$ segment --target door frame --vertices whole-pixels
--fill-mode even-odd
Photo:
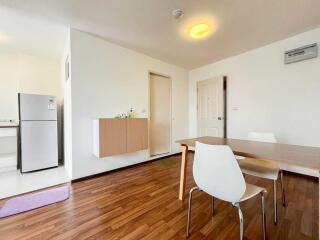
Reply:
[[[199,117],[198,113],[199,107],[199,101],[198,88],[199,84],[205,82],[205,81],[209,81],[213,79],[218,77],[222,77],[223,79],[223,107],[224,111],[222,118],[223,116],[223,137],[226,138],[227,138],[227,76],[225,75],[221,76],[217,76],[202,80],[196,82],[196,121],[197,137],[199,134]]]
[[[148,128],[148,155],[149,157],[153,157],[155,156],[151,156],[150,147],[150,136],[151,130],[150,132],[151,110],[151,95],[150,86],[151,78],[151,74],[157,75],[168,78],[170,81],[170,90],[169,88],[170,93],[169,106],[170,107],[169,112],[170,126],[169,133],[170,131],[169,138],[169,153],[173,152],[172,151],[172,120],[173,122],[172,115],[172,80],[171,76],[162,73],[156,72],[158,71],[149,70],[148,73],[148,123],[149,121]],[[161,155],[162,154],[158,155],[161,156]]]

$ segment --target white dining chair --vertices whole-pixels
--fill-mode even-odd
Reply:
[[[245,158],[237,157],[240,167],[243,173],[249,175],[266,179],[272,180],[274,185],[274,223],[277,224],[277,182],[280,174],[281,183],[282,199],[282,203],[285,208],[285,204],[286,205],[285,201],[284,180],[283,171],[281,171],[278,165],[269,161],[261,159]],[[273,143],[277,143],[276,137],[275,137],[274,133],[266,132],[250,132],[248,135],[248,140]]]
[[[238,209],[238,212],[240,224],[240,240],[243,240],[243,226],[244,222],[242,212],[240,207],[240,203],[260,194],[261,196],[262,222],[263,239],[266,239],[266,222],[264,198],[265,189],[251,184],[246,183],[236,159],[230,147],[223,145],[209,145],[198,142],[196,142],[195,151],[195,155],[193,165],[193,174],[196,186],[190,190],[189,197],[188,219],[187,226],[187,237],[189,237],[190,226],[191,222],[192,196],[195,190],[200,190],[212,196],[212,214],[214,210],[214,198],[229,202]]]

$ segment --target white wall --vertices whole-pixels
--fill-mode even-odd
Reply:
[[[63,137],[64,155],[64,166],[67,171],[70,178],[72,177],[72,119],[71,84],[71,59],[70,36],[70,32],[69,30],[66,38],[65,47],[61,61],[61,78],[63,89],[64,94],[63,115],[63,133],[64,139]],[[69,62],[69,75],[67,79],[66,75],[66,63],[67,57]]]
[[[98,38],[76,30],[71,30],[71,66],[72,127],[72,149],[73,179],[90,175],[110,170],[148,160],[148,152],[144,151],[100,159],[93,156],[92,131],[92,120],[103,117],[114,117],[116,114],[128,111],[131,107],[135,109],[139,117],[146,117],[149,115],[148,110],[149,101],[148,94],[148,71],[153,71],[167,75],[172,78],[172,111],[173,115],[172,128],[172,138],[173,152],[180,151],[180,147],[173,142],[178,139],[188,137],[188,71],[127,49]]]
[[[319,128],[320,118],[320,57],[306,61],[285,65],[283,58],[284,51],[311,43],[320,42],[320,28],[247,52],[243,54],[192,70],[189,74],[189,114],[190,136],[196,136],[197,127],[196,110],[196,82],[202,80],[221,75],[228,75],[228,89],[227,110],[228,118],[227,123],[228,133],[228,137],[235,138],[245,139],[249,131],[270,131],[274,132],[280,142],[292,144],[316,146],[320,147],[320,132]],[[238,107],[238,111],[233,109]]]
[[[0,87],[1,85],[0,92],[0,120],[17,120],[18,116],[18,103],[17,98],[18,100],[17,94],[19,87],[18,74],[16,70],[19,61],[18,56],[14,51],[7,49],[0,48]]]
[[[17,92],[40,94],[48,94],[58,96],[59,100],[62,96],[61,92],[60,75],[60,64],[58,60],[38,55],[25,54],[24,52],[18,50],[7,48],[0,48],[0,87],[1,85],[0,94],[0,120],[14,120],[18,121],[18,99]]]

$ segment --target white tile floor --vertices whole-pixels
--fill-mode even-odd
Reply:
[[[0,199],[6,198],[17,195],[57,185],[69,182],[70,180],[64,166],[59,167],[30,173],[25,173],[21,174],[20,171],[13,171],[2,173],[0,173]]]

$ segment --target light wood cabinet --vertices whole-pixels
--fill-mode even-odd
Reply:
[[[132,152],[147,149],[148,147],[148,120],[144,118],[137,118],[133,119],[127,119],[127,152]]]
[[[108,156],[126,153],[126,120],[124,119],[100,119],[99,122],[99,143],[100,155],[103,156]]]
[[[100,158],[143,150],[148,148],[148,118],[118,119],[114,119],[102,118],[104,119],[93,120],[93,154]]]

